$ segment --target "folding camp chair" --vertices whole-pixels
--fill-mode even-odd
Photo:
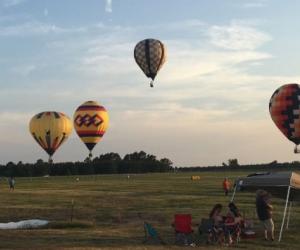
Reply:
[[[159,243],[164,245],[165,243],[159,235],[156,229],[150,224],[146,222],[144,222],[144,232],[145,234],[143,243]]]
[[[190,214],[176,214],[174,217],[174,221],[173,225],[175,230],[175,240],[176,244],[181,245],[189,245],[193,244],[192,233],[193,233],[192,224],[192,218]]]
[[[225,224],[225,229],[227,233],[228,234],[230,235],[233,241],[232,243],[239,243],[241,238],[242,228],[242,224],[240,223],[236,223],[238,224],[227,226]]]

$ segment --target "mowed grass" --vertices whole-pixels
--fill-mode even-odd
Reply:
[[[206,172],[194,174],[202,176],[200,181],[191,181],[190,177],[194,173],[177,173],[130,175],[129,180],[126,175],[84,176],[79,176],[79,181],[75,181],[78,176],[41,178],[16,178],[16,191],[9,191],[6,180],[0,180],[0,222],[16,221],[26,219],[45,219],[51,222],[47,228],[32,230],[0,230],[0,248],[5,249],[171,249],[183,249],[174,245],[174,234],[171,224],[175,213],[192,213],[194,223],[199,223],[202,218],[206,218],[210,210],[215,203],[222,203],[225,207],[229,201],[229,197],[225,197],[222,190],[222,180],[226,175],[232,180],[238,176],[246,176],[248,172]],[[255,213],[255,193],[238,193],[236,197],[236,203],[247,218],[255,220],[258,235],[256,239],[250,240],[245,240],[230,248],[241,249],[298,249],[299,244],[298,231],[300,224],[300,210],[295,203],[292,212],[290,229],[284,232],[282,243],[274,242],[266,242],[262,240],[262,232]],[[163,239],[167,242],[167,246],[149,245],[142,244],[144,235],[143,223],[145,219],[158,229]],[[277,237],[280,226],[284,204],[284,200],[272,199],[275,208],[274,215]],[[207,246],[200,236],[198,249],[218,249],[218,246]],[[71,215],[72,199],[74,203],[73,220],[71,223]]]

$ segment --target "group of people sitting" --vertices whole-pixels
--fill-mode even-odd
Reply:
[[[243,226],[244,221],[240,212],[236,205],[231,201],[228,205],[228,210],[225,216],[222,212],[223,208],[222,204],[216,204],[211,211],[208,218],[212,221],[211,227],[209,230],[208,243],[215,241],[223,245],[227,239],[227,244],[232,245],[234,241],[238,242],[240,238],[241,230]]]
[[[222,245],[231,245],[239,242],[241,236],[248,238],[255,238],[255,233],[253,230],[253,221],[248,219],[243,218],[237,206],[232,202],[230,202],[225,213],[222,204],[215,204],[209,214],[208,218],[202,219],[201,224],[196,224],[199,228],[199,234],[207,234],[207,243],[216,243]],[[256,195],[256,208],[257,216],[263,227],[265,240],[269,240],[274,241],[274,224],[272,218],[273,207],[271,204],[271,195],[267,192],[263,190],[257,190]],[[175,214],[173,223],[172,224],[175,230],[175,238],[176,244],[195,246],[195,240],[193,235],[194,231],[193,232],[192,218],[191,214]],[[149,238],[156,238],[161,242],[163,242],[156,230],[148,223],[144,222],[145,232],[145,242]]]
[[[232,201],[228,206],[228,210],[226,216],[222,215],[222,204],[216,204],[211,211],[208,219],[203,219],[199,227],[199,232],[207,235],[207,243],[217,243],[221,245],[227,244],[230,245],[234,243],[239,241],[241,232],[243,225],[243,219],[236,205]],[[175,236],[176,244],[192,245],[194,244],[193,235],[192,222],[192,218],[190,214],[175,214],[174,219],[173,226],[175,230]]]

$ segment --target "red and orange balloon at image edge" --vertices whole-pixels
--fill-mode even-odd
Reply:
[[[275,91],[271,97],[269,104],[269,111],[272,119],[280,131],[284,134],[286,138],[293,142],[295,145],[294,153],[299,153],[298,146],[300,143],[300,86],[294,82],[290,84],[286,84],[280,87]]]

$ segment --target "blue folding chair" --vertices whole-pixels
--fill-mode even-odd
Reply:
[[[144,226],[145,238],[143,242],[144,243],[152,242],[153,243],[159,243],[164,245],[165,243],[159,235],[156,229],[150,224],[146,222],[144,222]]]

